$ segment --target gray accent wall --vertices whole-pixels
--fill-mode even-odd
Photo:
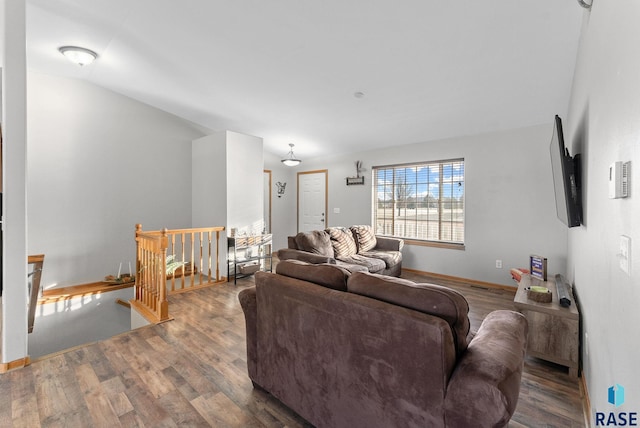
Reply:
[[[551,113],[550,123],[509,131],[414,144],[341,156],[305,159],[296,171],[328,169],[329,183],[328,226],[343,226],[372,223],[372,166],[461,158],[465,159],[465,191],[466,213],[465,250],[460,250],[411,245],[405,246],[403,267],[499,284],[515,286],[509,271],[510,267],[527,267],[531,253],[549,258],[549,273],[565,272],[567,259],[567,228],[557,219],[549,150],[552,134]],[[346,185],[345,178],[356,175],[355,160],[362,160],[364,165],[365,185]],[[291,205],[293,218],[286,216],[277,220],[279,229],[295,234],[295,205]],[[502,269],[496,269],[496,260],[502,260]],[[295,190],[286,189],[294,199]]]
[[[272,243],[273,251],[287,247],[287,237],[296,233],[297,212],[296,173],[305,169],[306,161],[296,167],[288,167],[282,164],[281,160],[285,155],[287,150],[283,148],[282,156],[278,157],[277,155],[266,152],[264,154],[264,168],[272,170],[272,193]],[[285,194],[278,198],[276,182],[286,183]]]
[[[117,274],[119,263],[123,263],[122,272],[128,272],[130,262],[135,270],[135,223],[142,223],[144,230],[191,227],[191,141],[202,136],[202,132],[185,120],[121,95],[82,81],[29,72],[28,76],[28,183],[27,221],[29,254],[45,254],[42,284],[43,289],[98,281],[108,274]]]
[[[616,1],[595,1],[590,12],[585,11],[569,112],[565,125],[565,138],[572,154],[581,153],[583,160],[584,225],[570,231],[567,276],[575,285],[582,313],[583,375],[587,385],[593,412],[640,412],[640,371],[638,365],[640,346],[636,329],[640,324],[640,249],[640,188],[637,184],[640,168],[640,58],[638,54],[640,3],[633,0]],[[613,161],[631,161],[630,197],[625,199],[608,199],[608,170]],[[620,235],[631,237],[631,263],[630,276],[619,268]],[[617,383],[625,387],[625,404],[617,408],[607,402],[608,388]]]

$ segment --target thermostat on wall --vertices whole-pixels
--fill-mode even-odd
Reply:
[[[629,194],[629,176],[630,162],[616,161],[610,165],[609,172],[609,198],[613,199],[618,198],[626,198]]]

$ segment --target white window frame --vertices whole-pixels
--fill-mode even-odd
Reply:
[[[464,158],[378,166],[372,167],[372,223],[377,234],[402,238],[409,244],[464,249],[465,221],[465,165]]]

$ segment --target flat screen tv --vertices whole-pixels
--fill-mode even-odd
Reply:
[[[557,217],[565,224],[569,227],[581,226],[582,220],[581,186],[580,167],[580,155],[570,156],[569,152],[565,145],[561,118],[556,114],[554,124],[553,135],[550,146],[551,161],[555,194]]]

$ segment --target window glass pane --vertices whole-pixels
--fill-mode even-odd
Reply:
[[[417,164],[380,167],[374,167],[374,208],[373,217],[377,233],[412,239],[464,243],[464,160],[428,162]]]

